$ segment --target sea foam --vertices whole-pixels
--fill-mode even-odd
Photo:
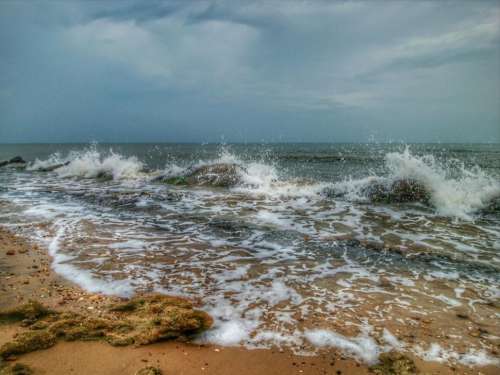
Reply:
[[[403,152],[397,153],[388,153],[384,159],[392,179],[412,179],[422,184],[430,194],[430,201],[440,215],[457,217],[465,219],[470,219],[472,214],[485,207],[495,198],[500,196],[500,182],[484,173],[478,166],[468,169],[462,164],[454,165],[450,164],[447,166],[438,162],[432,155],[418,156],[413,155],[408,147]]]
[[[91,149],[76,155],[68,164],[57,169],[56,172],[62,177],[70,177],[93,178],[101,176],[108,176],[114,179],[118,179],[137,178],[143,169],[143,165],[135,156],[127,157],[111,152],[110,156],[102,156],[96,149]]]
[[[462,164],[456,162],[440,163],[433,155],[426,155],[420,156],[414,155],[407,146],[404,151],[387,153],[384,158],[385,168],[388,174],[384,176],[374,175],[356,179],[348,178],[342,181],[333,183],[332,189],[334,193],[351,201],[366,200],[366,189],[376,184],[384,184],[389,187],[394,181],[413,181],[422,186],[430,195],[430,203],[435,209],[438,215],[469,220],[474,218],[474,214],[488,206],[495,199],[500,197],[500,181],[488,175],[477,166],[468,168]]]

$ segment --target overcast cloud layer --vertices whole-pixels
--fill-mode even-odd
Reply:
[[[218,142],[222,140],[242,142],[316,141],[333,142],[399,141],[412,142],[500,142],[500,1],[376,2],[288,1],[104,1],[100,2],[0,1],[0,142],[87,142],[92,140],[123,142],[157,141],[172,142]]]

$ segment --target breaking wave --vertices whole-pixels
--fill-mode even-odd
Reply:
[[[144,165],[136,156],[126,157],[110,150],[109,155],[102,155],[95,147],[91,147],[83,151],[77,152],[71,152],[68,156],[64,158],[58,153],[51,155],[47,160],[37,160],[27,168],[30,170],[47,171],[53,171],[63,178],[73,177],[84,178],[97,178],[117,180],[137,178],[144,175]]]
[[[431,155],[417,156],[412,154],[408,147],[402,152],[393,152],[385,155],[385,167],[388,173],[386,177],[376,176],[371,176],[360,179],[348,179],[334,185],[333,192],[353,200],[365,199],[369,198],[368,192],[371,186],[378,184],[386,186],[389,190],[397,181],[405,181],[414,186],[418,186],[425,190],[429,197],[429,202],[436,210],[437,214],[464,219],[471,219],[473,214],[488,207],[492,202],[500,196],[500,181],[488,175],[477,166],[467,169],[462,163],[454,162],[447,164],[440,163]]]
[[[324,181],[289,177],[287,171],[275,164],[261,160],[246,160],[229,151],[227,147],[221,147],[218,156],[214,159],[191,161],[189,165],[167,164],[162,170],[146,173],[144,163],[134,156],[127,157],[112,151],[105,154],[99,153],[94,145],[84,151],[72,152],[66,157],[55,153],[45,160],[36,160],[26,169],[36,171],[53,171],[62,177],[97,178],[118,180],[148,177],[168,183],[174,178],[185,178],[194,185],[224,187],[238,193],[267,196],[273,198],[285,197],[292,198],[303,197],[307,198],[325,196],[346,199],[350,201],[365,201],[393,203],[420,202],[434,207],[438,215],[458,218],[469,220],[479,211],[486,209],[496,200],[500,199],[500,181],[488,175],[478,166],[467,168],[456,160],[445,163],[440,162],[432,155],[415,156],[407,146],[404,151],[386,153],[384,160],[385,174],[376,174],[357,179],[347,178],[340,182]]]

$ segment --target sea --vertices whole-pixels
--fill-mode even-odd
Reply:
[[[0,168],[0,223],[42,245],[53,258],[53,270],[91,292],[127,297],[139,292],[179,295],[192,299],[214,317],[215,325],[196,340],[219,345],[285,349],[308,356],[333,348],[364,363],[375,363],[381,353],[393,350],[410,352],[425,360],[473,365],[498,364],[500,337],[500,144],[100,144],[0,144],[0,161],[20,155],[27,164],[10,164]]]

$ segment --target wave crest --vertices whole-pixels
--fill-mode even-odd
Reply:
[[[388,172],[388,177],[372,176],[356,180],[348,179],[336,184],[326,194],[332,196],[341,195],[350,200],[368,200],[378,202],[400,203],[405,202],[416,202],[428,203],[434,207],[439,215],[471,219],[473,214],[486,208],[496,199],[500,198],[500,181],[488,175],[477,166],[468,169],[462,164],[451,162],[447,164],[440,163],[431,155],[418,156],[411,153],[407,146],[403,152],[393,152],[385,155],[385,166]]]
[[[109,155],[101,155],[94,146],[84,151],[71,152],[68,156],[63,158],[59,153],[55,153],[45,160],[36,159],[33,163],[29,165],[28,170],[48,172],[53,171],[61,177],[98,178],[114,180],[136,178],[142,175],[145,166],[135,156],[127,157],[110,151]]]

